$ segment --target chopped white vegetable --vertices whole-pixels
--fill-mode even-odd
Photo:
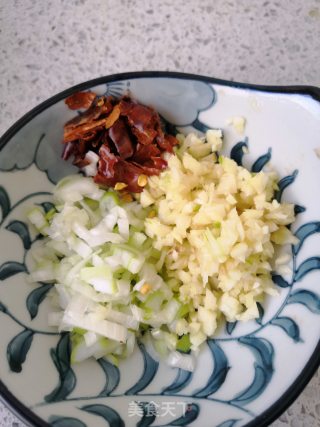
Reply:
[[[230,322],[241,320],[245,321],[258,317],[257,304],[267,295],[277,295],[271,277],[271,265],[275,246],[294,244],[298,241],[286,226],[294,222],[294,205],[275,201],[274,194],[277,187],[277,176],[273,171],[252,173],[229,158],[220,156],[218,161],[197,147],[211,143],[213,151],[220,149],[221,131],[210,130],[206,135],[207,143],[195,135],[179,136],[181,143],[176,156],[167,156],[168,168],[161,174],[150,179],[141,196],[143,201],[145,191],[147,195],[147,205],[155,214],[145,220],[145,232],[153,241],[153,246],[161,252],[166,254],[163,260],[163,269],[166,277],[177,282],[174,288],[177,300],[191,306],[187,311],[186,322],[170,322],[170,329],[177,333],[189,333],[193,350],[198,348],[206,338],[213,336],[217,328],[217,320],[221,314]],[[150,316],[150,324],[156,328],[162,321],[163,309],[154,316]],[[232,122],[242,133],[245,120],[240,117],[234,117]],[[289,258],[280,259],[276,265],[285,271]]]
[[[137,339],[141,339],[150,355],[156,360],[161,356],[172,367],[193,371],[195,366],[194,356],[205,341],[216,333],[218,320],[223,317],[229,322],[250,320],[259,317],[258,303],[267,295],[278,295],[271,278],[271,270],[285,274],[290,273],[288,253],[284,251],[278,258],[274,259],[278,246],[297,244],[297,240],[287,226],[294,221],[294,205],[274,200],[274,193],[277,188],[277,176],[273,171],[252,173],[229,158],[217,155],[222,148],[222,130],[208,130],[203,138],[191,133],[185,138],[179,134],[180,146],[176,148],[176,155],[164,155],[169,167],[158,176],[149,177],[143,192],[130,202],[123,202],[115,190],[104,191],[90,178],[78,175],[66,177],[58,183],[54,191],[55,208],[46,214],[39,206],[32,209],[28,216],[30,221],[45,238],[33,245],[32,251],[35,267],[31,273],[32,281],[52,282],[52,311],[48,316],[48,323],[59,330],[71,332],[72,349],[71,362],[79,362],[89,357],[105,357],[114,364],[133,353]],[[94,152],[88,152],[85,157],[89,164],[85,168],[87,175],[95,175],[99,158]],[[232,124],[239,133],[244,132],[245,118],[233,117]]]
[[[227,124],[232,125],[236,131],[237,133],[242,134],[244,133],[246,121],[244,117],[238,116],[236,116],[229,119],[228,118]]]
[[[195,367],[195,362],[194,357],[190,354],[183,354],[179,352],[175,351],[174,351],[169,354],[169,355],[167,359],[167,362],[169,366],[182,369],[188,371],[193,372]]]

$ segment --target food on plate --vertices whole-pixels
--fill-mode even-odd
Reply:
[[[97,97],[88,92],[86,96],[77,94],[66,101],[71,108],[89,107],[87,112],[66,124],[64,158],[74,155],[74,163],[90,176],[75,175],[66,177],[54,189],[54,209],[46,213],[36,206],[29,212],[29,220],[44,237],[31,249],[35,264],[31,276],[32,280],[52,283],[50,325],[71,333],[73,363],[91,357],[106,357],[114,363],[132,354],[137,339],[142,340],[153,357],[162,356],[169,365],[192,371],[195,363],[194,356],[207,338],[215,336],[220,323],[251,320],[259,316],[258,303],[262,303],[266,295],[278,295],[270,275],[274,267],[288,262],[286,255],[274,262],[275,248],[297,242],[287,226],[294,221],[294,205],[278,202],[274,197],[278,179],[275,172],[250,172],[228,157],[218,154],[222,148],[222,131],[209,129],[203,137],[192,134],[172,137],[163,133],[158,113],[127,98],[116,101],[103,97]],[[125,137],[115,138],[117,126],[126,127]],[[144,125],[140,129],[132,115]],[[144,152],[138,163],[137,152]]]
[[[121,182],[123,190],[134,192],[142,192],[143,186],[138,180],[141,175],[149,176],[159,174],[167,165],[161,153],[172,152],[173,148],[178,142],[174,136],[165,133],[162,128],[160,118],[157,112],[151,108],[138,103],[127,96],[117,100],[109,96],[98,96],[92,92],[80,92],[72,95],[66,99],[66,103],[70,109],[87,108],[85,112],[67,122],[64,127],[64,136],[63,140],[64,146],[63,158],[66,160],[73,156],[73,163],[84,170],[87,175],[93,176],[96,183],[109,187],[114,187]]]
[[[234,116],[236,117],[231,117],[231,118],[227,120],[227,125],[229,125],[233,127],[235,131],[239,134],[243,134],[245,130],[246,121],[244,117],[240,116]]]
[[[49,325],[58,326],[60,331],[72,331],[73,350],[72,359],[78,361],[93,355],[97,358],[110,353],[113,357],[128,356],[133,351],[137,333],[149,325],[156,329],[173,321],[181,304],[176,300],[170,287],[159,274],[163,263],[163,254],[152,247],[152,242],[144,232],[144,221],[150,211],[144,208],[136,201],[124,202],[116,191],[101,189],[91,178],[77,175],[64,178],[56,187],[54,193],[55,209],[45,215],[38,206],[29,213],[29,219],[46,238],[39,242],[39,246],[33,249],[33,257],[37,264],[30,277],[36,281],[46,281],[55,283],[55,291],[52,296],[53,311],[49,314]],[[175,346],[176,335],[169,333],[163,333],[173,349]]]
[[[188,334],[193,349],[214,334],[222,315],[229,322],[254,319],[259,316],[257,303],[262,302],[266,294],[277,295],[271,276],[273,256],[277,245],[294,244],[297,240],[286,226],[294,222],[294,204],[280,203],[274,199],[274,192],[277,188],[277,175],[273,172],[252,173],[229,158],[221,155],[217,158],[215,151],[220,149],[222,144],[221,131],[217,130],[207,131],[206,142],[192,133],[187,136],[180,136],[180,146],[168,160],[168,168],[159,176],[150,178],[147,185],[139,196],[142,206],[151,209],[156,214],[145,219],[145,234],[152,239],[154,248],[166,254],[162,271],[162,275],[175,284],[174,290],[178,293],[178,300],[192,308],[182,320],[178,320],[174,331],[179,334]],[[284,262],[289,262],[284,256]]]

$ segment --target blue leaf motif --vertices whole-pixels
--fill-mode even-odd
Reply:
[[[273,149],[269,148],[267,153],[261,156],[256,160],[252,166],[251,171],[255,173],[257,173],[261,171],[266,164],[270,161],[271,157],[272,150]]]
[[[294,211],[295,215],[297,215],[306,211],[306,208],[304,206],[298,205],[294,205]]]
[[[85,424],[81,421],[77,419],[69,417],[52,416],[49,418],[49,422],[52,427],[86,427],[86,424]]]
[[[233,322],[226,322],[226,330],[229,336],[230,335],[231,335],[237,324],[237,321]]]
[[[1,215],[1,219],[0,223],[3,221],[5,217],[9,214],[10,210],[11,203],[10,202],[9,196],[7,192],[4,188],[5,187],[0,186],[0,203]]]
[[[203,133],[207,132],[211,128],[202,122],[197,118],[191,123],[191,126],[200,132],[204,132]]]
[[[106,84],[106,90],[104,94],[106,96],[108,96],[119,97],[123,95],[126,89],[125,84],[126,83],[121,81],[119,82],[111,82]]]
[[[7,313],[7,311],[8,311],[6,306],[0,302],[0,312]]]
[[[24,247],[26,250],[30,249],[31,245],[31,241],[28,227],[24,222],[16,220],[14,220],[9,223],[5,228],[10,231],[17,234],[21,239]]]
[[[320,268],[320,257],[311,257],[304,261],[298,268],[295,273],[294,279],[295,281],[299,281],[307,274],[314,270],[319,270]]]
[[[56,210],[55,205],[53,203],[49,202],[43,202],[39,204],[43,209],[45,213],[47,213],[51,211],[52,209]]]
[[[166,395],[167,393],[168,395],[177,393],[187,386],[190,382],[192,378],[192,372],[181,369],[178,369],[177,375],[173,382],[169,387],[165,388],[162,392],[162,394]]]
[[[141,377],[135,385],[125,392],[125,395],[133,395],[137,394],[141,391],[148,386],[155,376],[158,369],[159,363],[154,360],[149,354],[146,350],[144,345],[140,341],[138,344],[143,356],[144,364],[143,372]]]
[[[263,392],[270,381],[270,377],[264,369],[260,365],[255,364],[254,366],[255,370],[254,375],[254,379],[251,385],[233,399],[232,398],[231,403],[235,403],[239,405],[245,405],[258,398]]]
[[[176,126],[170,122],[166,120],[163,116],[160,115],[161,122],[164,132],[172,135],[176,136],[179,132]]]
[[[38,312],[39,306],[41,303],[45,298],[48,292],[52,287],[52,285],[50,284],[41,284],[43,285],[33,290],[28,296],[26,301],[26,305],[30,315],[31,319],[35,318],[37,316]]]
[[[303,225],[295,232],[295,236],[299,239],[299,242],[295,245],[293,247],[293,251],[295,255],[299,252],[306,238],[315,233],[319,233],[320,231],[320,221],[315,221],[317,222],[310,222]]]
[[[109,427],[125,427],[124,421],[122,419],[118,413],[113,409],[108,406],[100,404],[91,404],[93,405],[88,405],[81,407],[81,410],[101,417],[106,420],[109,424]]]
[[[230,368],[228,365],[228,361],[225,354],[219,345],[213,340],[208,340],[207,342],[212,354],[214,362],[214,366],[212,374],[211,374],[205,387],[197,392],[192,396],[201,397],[207,397],[217,391],[225,381],[227,374]]]
[[[222,423],[215,427],[232,427],[240,420],[236,419],[232,419],[228,420]]]
[[[0,280],[2,281],[8,278],[21,272],[27,272],[26,266],[22,263],[20,263],[13,261],[8,261],[0,266]]]
[[[298,173],[298,170],[295,170],[292,174],[281,179],[278,183],[278,188],[279,188],[275,193],[275,199],[279,202],[281,201],[282,195],[284,190],[295,181],[296,177]]]
[[[316,314],[320,314],[320,296],[310,291],[306,290],[298,290],[290,295],[288,299],[287,304],[301,304],[308,308],[310,311]]]
[[[235,144],[235,145],[231,150],[230,155],[231,159],[232,159],[240,166],[242,166],[242,161],[244,153],[244,148],[245,150],[248,146],[248,142],[246,141],[242,141]]]
[[[278,317],[269,322],[273,325],[278,326],[286,332],[288,336],[292,338],[295,342],[297,342],[301,341],[300,336],[300,331],[298,325],[291,318],[287,317]]]
[[[272,279],[274,283],[278,286],[282,288],[286,288],[292,286],[281,276],[276,274],[272,274]]]
[[[44,136],[45,135],[41,135],[39,139],[34,138],[34,132],[30,132],[30,129],[23,128],[22,133],[22,138],[28,140],[28,150],[22,148],[15,151],[13,156],[12,149],[12,144],[6,144],[3,148],[2,146],[0,161],[0,170],[5,171],[17,170],[22,170],[27,168],[33,163],[40,144]],[[56,128],[57,135],[59,131],[58,126]]]
[[[157,410],[154,403],[152,402],[139,402],[137,403],[142,410],[143,414],[141,419],[136,425],[136,427],[148,427],[155,421],[157,414]]]
[[[103,389],[100,393],[99,395],[100,397],[107,396],[115,390],[119,383],[120,379],[120,373],[118,368],[111,363],[106,360],[102,358],[98,360],[97,361],[105,373],[106,381],[105,385]]]
[[[252,351],[255,357],[257,363],[267,369],[273,369],[273,364],[274,350],[272,344],[264,338],[248,337],[241,337],[238,341],[249,347]]]
[[[13,338],[8,345],[7,350],[7,357],[8,361],[11,371],[18,373],[22,371],[22,364],[25,362],[27,354],[30,348],[33,338],[34,333],[28,329],[25,329]]]
[[[258,324],[260,325],[262,324],[262,320],[264,315],[264,309],[260,303],[258,301],[257,306],[259,314],[259,317],[255,319]]]
[[[259,397],[266,388],[272,378],[273,372],[273,366],[274,350],[272,344],[264,338],[248,337],[239,337],[239,342],[249,347],[253,353],[256,361],[254,365],[255,370],[253,382],[244,390],[236,395],[234,399],[231,400],[231,403],[236,403],[240,405],[244,405]]]
[[[69,334],[63,333],[55,349],[51,349],[50,354],[53,361],[59,374],[59,382],[56,388],[49,394],[44,398],[46,402],[56,402],[64,400],[73,390],[76,384],[76,378],[74,373],[70,366],[71,347]]]
[[[175,420],[174,420],[169,423],[165,425],[167,426],[187,426],[191,423],[198,418],[199,412],[200,412],[199,407],[196,403],[192,403],[187,405],[184,415],[183,415]],[[157,427],[161,427],[163,426],[159,426]]]

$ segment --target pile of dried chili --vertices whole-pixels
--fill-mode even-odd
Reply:
[[[158,175],[167,165],[162,156],[164,152],[172,152],[173,148],[178,142],[174,136],[164,133],[158,113],[152,108],[139,104],[127,96],[117,100],[111,97],[99,96],[92,92],[78,92],[67,98],[65,102],[71,110],[85,109],[87,110],[66,123],[64,127],[64,148],[62,157],[66,160],[73,156],[73,163],[81,169],[90,163],[88,152],[95,152],[99,157],[96,173],[94,177],[95,182],[108,187],[114,187],[132,192],[141,192],[146,182],[146,176]]]

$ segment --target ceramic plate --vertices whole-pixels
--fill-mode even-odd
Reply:
[[[9,406],[28,423],[35,426],[76,427],[169,426],[216,427],[265,426],[281,414],[301,391],[319,365],[320,355],[320,290],[319,286],[320,254],[320,199],[319,194],[320,172],[320,90],[312,87],[256,87],[185,74],[152,72],[114,75],[85,83],[57,95],[34,109],[15,124],[2,138],[0,157],[0,353],[1,395]],[[217,337],[208,341],[201,352],[194,373],[168,367],[154,360],[141,344],[130,359],[122,363],[119,369],[105,361],[91,360],[72,367],[69,362],[69,334],[59,335],[47,326],[48,302],[45,297],[51,285],[38,283],[37,287],[28,283],[29,251],[36,239],[26,221],[26,211],[34,202],[50,210],[50,193],[55,182],[74,171],[73,167],[60,160],[63,125],[74,114],[65,107],[64,98],[79,89],[118,96],[128,91],[142,103],[153,106],[172,127],[184,132],[194,129],[204,131],[208,128],[222,128],[225,136],[225,153],[255,172],[260,171],[269,161],[282,177],[276,197],[296,204],[297,219],[292,229],[301,241],[292,248],[292,274],[287,277],[273,276],[280,295],[266,301],[260,308],[260,318],[247,324],[227,323]],[[247,123],[244,136],[240,136],[226,125],[227,119],[234,116],[245,116]]]

